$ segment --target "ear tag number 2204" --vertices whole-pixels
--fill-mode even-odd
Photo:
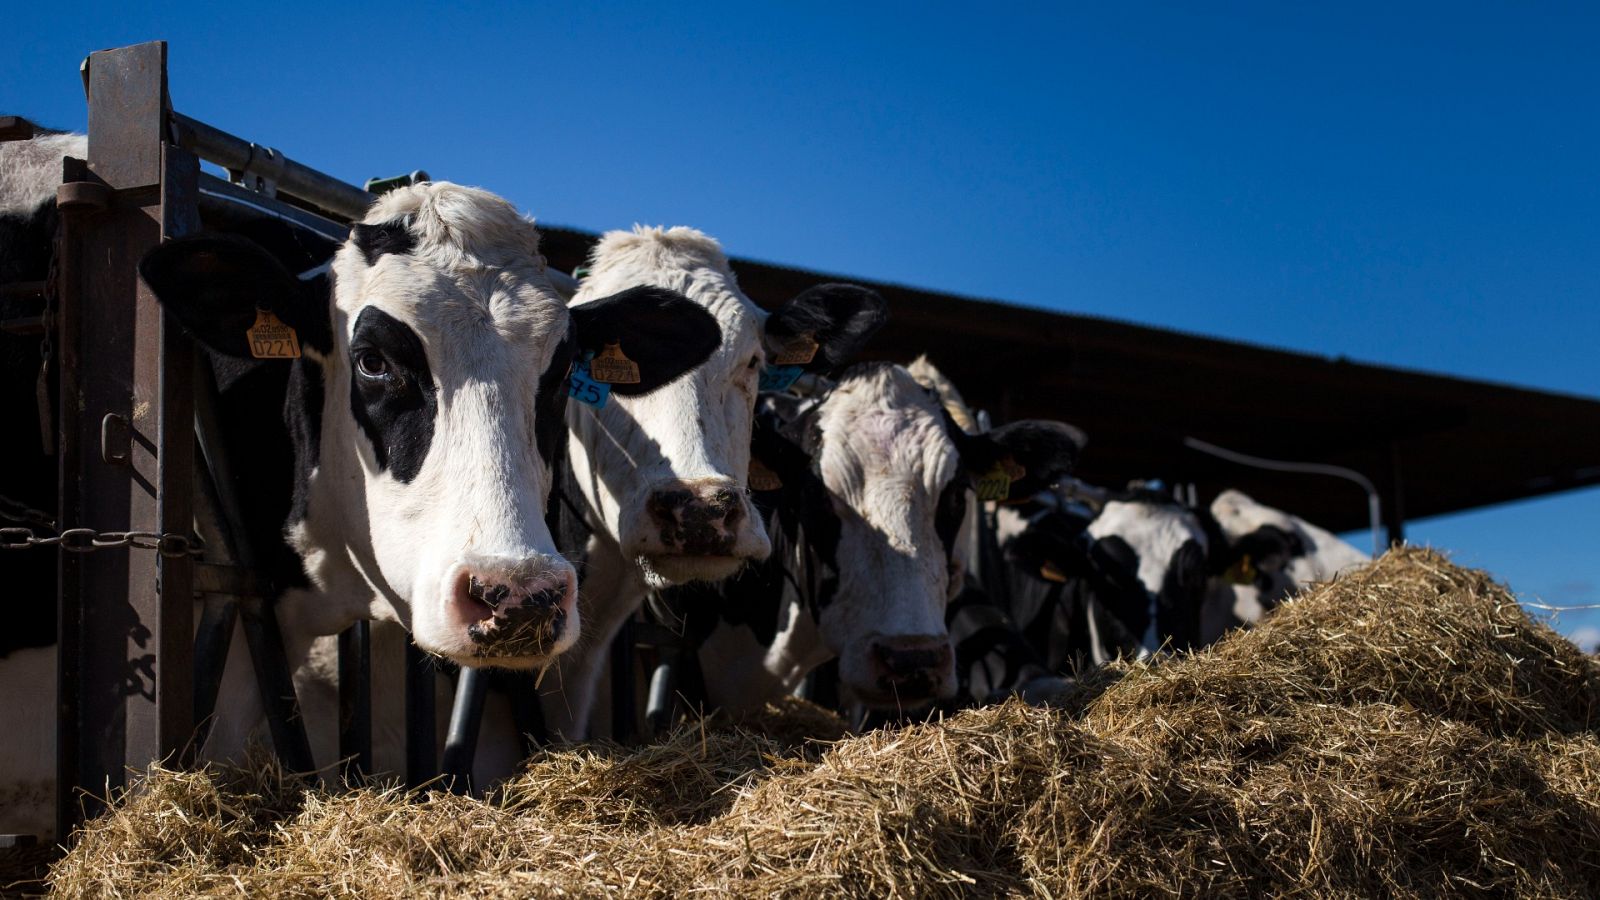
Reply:
[[[586,353],[583,358],[575,362],[568,377],[568,396],[597,409],[602,409],[606,405],[611,389],[609,384],[595,380],[590,374],[590,363],[593,353]]]

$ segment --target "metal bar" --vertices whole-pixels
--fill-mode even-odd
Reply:
[[[498,677],[502,680],[510,700],[513,719],[520,740],[520,750],[526,757],[549,743],[549,738],[538,688],[538,680],[532,672],[501,672]]]
[[[243,511],[233,487],[237,483],[224,445],[218,412],[220,401],[215,375],[209,359],[202,356],[197,368],[194,411],[197,439],[215,491],[221,526],[232,558],[255,577],[256,591],[240,600],[242,623],[261,700],[278,757],[285,767],[294,772],[310,772],[315,767],[294,689],[292,677],[274,609],[266,601],[274,595],[259,566],[260,555],[250,539]]]
[[[0,332],[21,335],[38,335],[43,334],[44,329],[42,316],[27,316],[11,319],[0,320]]]
[[[140,302],[158,310],[159,332],[158,406],[154,411],[157,440],[157,499],[160,533],[190,534],[194,520],[195,449],[193,389],[195,349],[191,340],[174,319],[159,310],[155,297],[141,286]],[[163,756],[176,752],[185,765],[196,758],[194,703],[194,559],[186,555],[158,558],[158,607],[159,623],[157,725]],[[166,240],[200,231],[198,200],[199,159],[180,149],[163,144],[160,204],[161,238]]]
[[[406,739],[406,782],[409,787],[416,788],[432,780],[438,773],[436,703],[436,673],[430,657],[408,639],[405,648]]]
[[[364,216],[373,199],[367,192],[280,155],[269,160],[260,146],[174,111],[171,117],[174,142],[205,159],[231,170],[248,172],[269,164],[276,178],[277,189],[349,220],[358,220]]]
[[[462,668],[459,674],[441,767],[451,791],[460,795],[468,792],[481,726],[484,704],[489,684],[489,673],[479,668]]]
[[[162,134],[166,112],[165,43],[153,42],[90,55],[88,166],[91,180],[105,186],[118,201],[97,212],[64,204],[63,217],[75,219],[75,293],[61,297],[62,318],[72,320],[69,340],[62,341],[62,408],[74,407],[62,458],[62,522],[104,528],[154,526],[162,517],[157,498],[162,356],[161,312],[135,276],[137,261],[161,239],[158,187],[163,179]],[[159,707],[162,698],[184,690],[191,672],[167,667],[162,654],[175,646],[177,634],[162,627],[158,558],[154,553],[63,554],[63,602],[77,607],[75,656],[62,655],[60,665],[78,670],[65,678],[73,683],[76,720],[61,727],[78,730],[75,780],[61,783],[59,793],[71,798],[74,788],[84,789],[83,806],[89,814],[98,811],[101,796],[125,784],[128,770],[168,757],[189,739]],[[107,417],[127,428],[127,458],[107,461],[94,450]],[[186,701],[177,716],[190,717],[193,705]]]
[[[613,641],[610,649],[611,681],[611,709],[612,739],[620,743],[630,740],[635,736],[637,729],[637,707],[634,668],[635,641],[633,617],[624,621]]]
[[[203,747],[211,726],[219,690],[231,646],[232,635],[238,621],[238,603],[230,598],[214,598],[204,603],[200,624],[196,628],[194,651],[194,720],[196,724],[195,747]]]
[[[80,818],[76,789],[83,784],[80,745],[82,666],[81,562],[77,554],[57,553],[58,592],[57,601],[58,647],[56,753],[56,835],[70,835]],[[54,511],[60,523],[81,506],[78,486],[80,417],[78,404],[65,402],[66,398],[77,396],[79,357],[77,349],[82,330],[77,299],[82,295],[82,233],[86,225],[78,213],[62,210],[58,288],[60,308],[57,318],[57,368],[60,391],[56,409],[58,460],[58,508]],[[63,166],[63,183],[81,182],[89,178],[86,161],[67,157]]]
[[[1389,488],[1384,505],[1384,521],[1388,543],[1391,547],[1405,543],[1405,533],[1404,483],[1403,479],[1401,450],[1398,441],[1390,444],[1390,469]]]
[[[347,783],[354,783],[373,771],[372,742],[371,652],[370,623],[361,619],[341,633],[338,640],[340,720],[339,755],[344,762],[344,778]]]
[[[658,734],[671,724],[675,711],[676,667],[679,655],[676,650],[662,650],[661,660],[653,670],[649,684],[645,717],[647,730],[651,736]]]
[[[235,213],[242,211],[283,221],[316,233],[340,244],[348,238],[350,227],[346,224],[280,201],[206,173],[201,173],[198,184],[202,211],[208,216],[218,212]]]
[[[36,125],[23,117],[9,115],[0,117],[0,142],[32,139],[38,130]]]

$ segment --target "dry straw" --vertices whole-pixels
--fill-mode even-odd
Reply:
[[[642,750],[595,747],[549,753],[487,802],[435,793],[418,799],[395,790],[312,791],[272,770],[157,773],[87,831],[51,874],[63,896],[752,896],[934,897],[939,896],[1595,896],[1600,890],[1600,666],[1543,625],[1530,621],[1504,588],[1429,551],[1405,550],[1282,607],[1262,626],[1186,658],[1113,667],[1086,684],[1063,711],[1008,705],[963,713],[940,723],[876,732],[822,746],[800,736],[840,737],[838,719],[793,702],[746,723],[695,723]]]

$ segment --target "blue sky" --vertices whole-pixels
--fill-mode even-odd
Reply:
[[[174,103],[181,110],[352,181],[415,169],[497,190],[543,221],[599,230],[642,222],[699,226],[737,255],[1386,363],[1592,396],[1600,395],[1600,119],[1600,7],[1556,4],[1118,4],[975,7],[969,4],[450,4],[287,3],[259,16],[205,4],[119,3],[13,4],[6,17],[14,38],[0,58],[0,108],[76,129],[86,116],[75,67],[90,50],[157,38],[169,40]],[[1600,604],[1600,490],[1412,524],[1410,537],[1442,546],[1552,604]],[[1567,614],[1563,628],[1600,627],[1600,613]]]

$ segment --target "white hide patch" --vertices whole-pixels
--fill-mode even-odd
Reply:
[[[0,215],[29,215],[40,206],[56,197],[56,188],[62,183],[62,159],[69,155],[81,159],[87,157],[87,137],[80,134],[55,135],[41,135],[25,141],[0,142]]]
[[[404,222],[415,243],[409,252],[380,254],[370,265],[353,241],[341,248],[334,260],[333,351],[323,364],[325,382],[321,458],[311,481],[307,517],[293,536],[326,603],[339,609],[328,621],[378,617],[403,622],[427,649],[464,659],[474,650],[452,610],[464,561],[494,559],[504,571],[547,568],[556,580],[572,578],[572,568],[558,555],[543,517],[552,477],[535,449],[535,405],[539,379],[568,332],[569,317],[547,274],[536,227],[504,200],[481,190],[438,182],[405,187],[380,197],[364,219],[365,224]],[[372,307],[412,329],[424,348],[437,403],[427,449],[415,477],[405,484],[377,465],[372,441],[352,416],[350,342],[359,314]],[[352,571],[369,587],[365,593],[348,591]],[[575,617],[557,651],[570,644],[577,631]]]
[[[603,410],[577,403],[569,404],[570,460],[589,507],[599,513],[599,525],[618,546],[628,564],[637,564],[653,587],[689,580],[716,580],[732,574],[745,559],[764,559],[771,549],[764,527],[747,501],[730,557],[700,561],[653,559],[660,550],[646,504],[652,492],[673,482],[724,481],[743,496],[749,464],[749,449],[758,379],[765,360],[761,337],[767,314],[743,294],[717,241],[692,228],[636,227],[631,231],[612,231],[603,236],[591,255],[589,270],[571,304],[576,307],[641,285],[675,290],[714,315],[722,332],[722,343],[706,362],[657,390],[643,396],[624,397],[613,394]]]
[[[1158,648],[1156,599],[1163,589],[1168,572],[1179,549],[1188,541],[1195,541],[1203,549],[1207,549],[1207,541],[1203,530],[1193,515],[1181,507],[1170,504],[1132,501],[1111,501],[1106,504],[1086,530],[1095,539],[1116,536],[1127,542],[1138,556],[1138,579],[1148,592],[1150,624],[1140,640],[1147,651]]]

